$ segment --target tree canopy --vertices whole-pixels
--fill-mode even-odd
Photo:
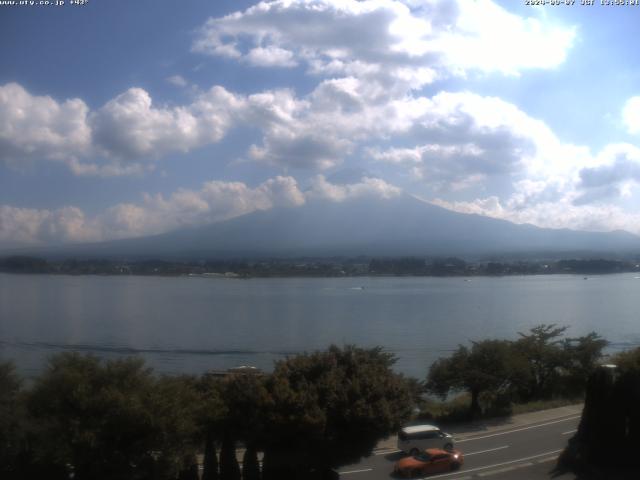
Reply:
[[[212,376],[156,376],[138,357],[107,361],[91,355],[65,353],[52,356],[45,370],[25,389],[11,364],[0,362],[0,475],[10,480],[28,478],[68,479],[71,474],[78,480],[190,479],[197,477],[196,454],[204,453],[203,480],[237,480],[241,477],[236,447],[244,446],[243,473],[245,479],[331,478],[336,468],[369,455],[379,440],[395,432],[409,419],[424,385],[391,370],[396,358],[379,347],[366,349],[349,345],[293,356],[275,363],[272,374],[231,373],[223,378]],[[465,390],[471,397],[469,412],[474,416],[497,397],[518,400],[544,397],[572,378],[576,389],[584,388],[585,379],[594,371],[606,342],[595,333],[576,338],[562,338],[566,328],[540,324],[515,340],[483,340],[460,346],[448,357],[439,359],[431,366],[426,384],[428,392],[443,397]],[[621,371],[640,371],[640,353],[631,352],[617,356]],[[258,450],[264,453],[261,473],[257,456]],[[626,374],[627,383],[638,377]]]
[[[461,345],[450,357],[437,360],[430,369],[427,381],[427,390],[445,399],[449,393],[457,391],[468,391],[471,395],[470,416],[477,416],[481,410],[479,400],[481,393],[487,391],[501,392],[510,387],[513,376],[513,370],[510,362],[513,356],[512,346],[510,342],[502,340],[486,340],[473,343],[470,349]]]
[[[277,363],[267,385],[271,396],[266,427],[270,440],[265,446],[265,469],[277,470],[280,478],[311,471],[322,472],[353,462],[371,453],[378,440],[394,432],[409,417],[411,410],[411,393],[405,379],[391,370],[395,358],[380,348],[364,349],[348,346],[341,348],[332,345],[327,351],[296,356]]]
[[[144,466],[153,469],[158,461],[166,472],[178,471],[186,449],[193,441],[196,430],[193,406],[195,396],[191,387],[194,382],[183,378],[155,378],[141,359],[133,358],[103,362],[95,356],[64,353],[52,358],[45,373],[37,379],[28,399],[29,412],[38,425],[34,438],[35,456],[45,469],[50,466],[62,471],[72,466],[75,479],[143,478],[149,473]]]
[[[594,332],[575,338],[562,338],[568,327],[559,327],[554,324],[542,324],[532,328],[526,333],[520,333],[517,340],[483,340],[470,343],[472,347],[460,346],[451,356],[438,359],[430,368],[426,384],[427,391],[442,398],[457,392],[468,392],[471,397],[469,413],[473,417],[481,413],[481,396],[486,392],[491,392],[493,398],[511,399],[522,401],[545,398],[560,394],[567,395],[577,395],[584,392],[587,379],[601,357],[607,342]]]
[[[0,477],[11,479],[18,478],[18,455],[20,451],[20,444],[24,435],[25,419],[19,399],[21,388],[21,382],[15,371],[15,366],[9,362],[0,362]]]

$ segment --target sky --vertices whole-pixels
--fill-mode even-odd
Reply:
[[[0,248],[96,241],[141,236],[217,222],[255,211],[281,207],[298,208],[310,202],[344,202],[353,197],[389,198],[406,193],[449,209],[546,227],[596,231],[626,230],[640,235],[640,60],[635,42],[640,6],[581,5],[580,0],[536,7],[508,0],[282,0],[271,1],[217,0],[95,0],[57,5],[26,1],[0,2]]]

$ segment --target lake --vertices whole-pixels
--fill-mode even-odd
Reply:
[[[240,365],[253,365],[270,371],[274,361],[296,353],[352,343],[362,347],[380,346],[397,356],[396,370],[423,379],[436,358],[447,355],[459,344],[486,338],[515,339],[520,332],[543,322],[570,326],[568,336],[579,336],[594,330],[611,342],[611,351],[640,346],[640,280],[635,273],[587,277],[568,275],[450,278],[396,277],[231,279],[191,277],[76,276],[0,274],[0,360],[13,359],[21,373],[30,377],[41,371],[51,353],[74,350],[115,358],[124,355],[142,355],[156,371],[164,373],[201,373],[209,369],[224,369]]]

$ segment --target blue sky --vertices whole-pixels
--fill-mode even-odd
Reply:
[[[566,5],[535,7],[503,0],[286,0],[269,2],[192,0],[183,2],[155,1],[89,0],[85,6],[0,6],[0,180],[0,247],[91,241],[138,236],[224,220],[259,209],[301,206],[310,201],[342,202],[358,195],[387,198],[406,192],[447,208],[547,227],[640,232],[639,198],[640,154],[640,61],[634,42],[640,7]]]

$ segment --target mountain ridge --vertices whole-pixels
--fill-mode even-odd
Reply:
[[[51,257],[112,258],[169,258],[173,259],[232,258],[367,256],[432,256],[455,255],[459,256],[537,253],[555,253],[584,251],[610,253],[640,251],[640,237],[625,231],[601,232],[588,232],[565,229],[545,229],[529,224],[516,224],[500,219],[451,211],[407,195],[386,199],[366,197],[338,202],[311,200],[301,207],[281,207],[253,212],[221,222],[149,236],[95,243],[24,249],[19,250]]]

